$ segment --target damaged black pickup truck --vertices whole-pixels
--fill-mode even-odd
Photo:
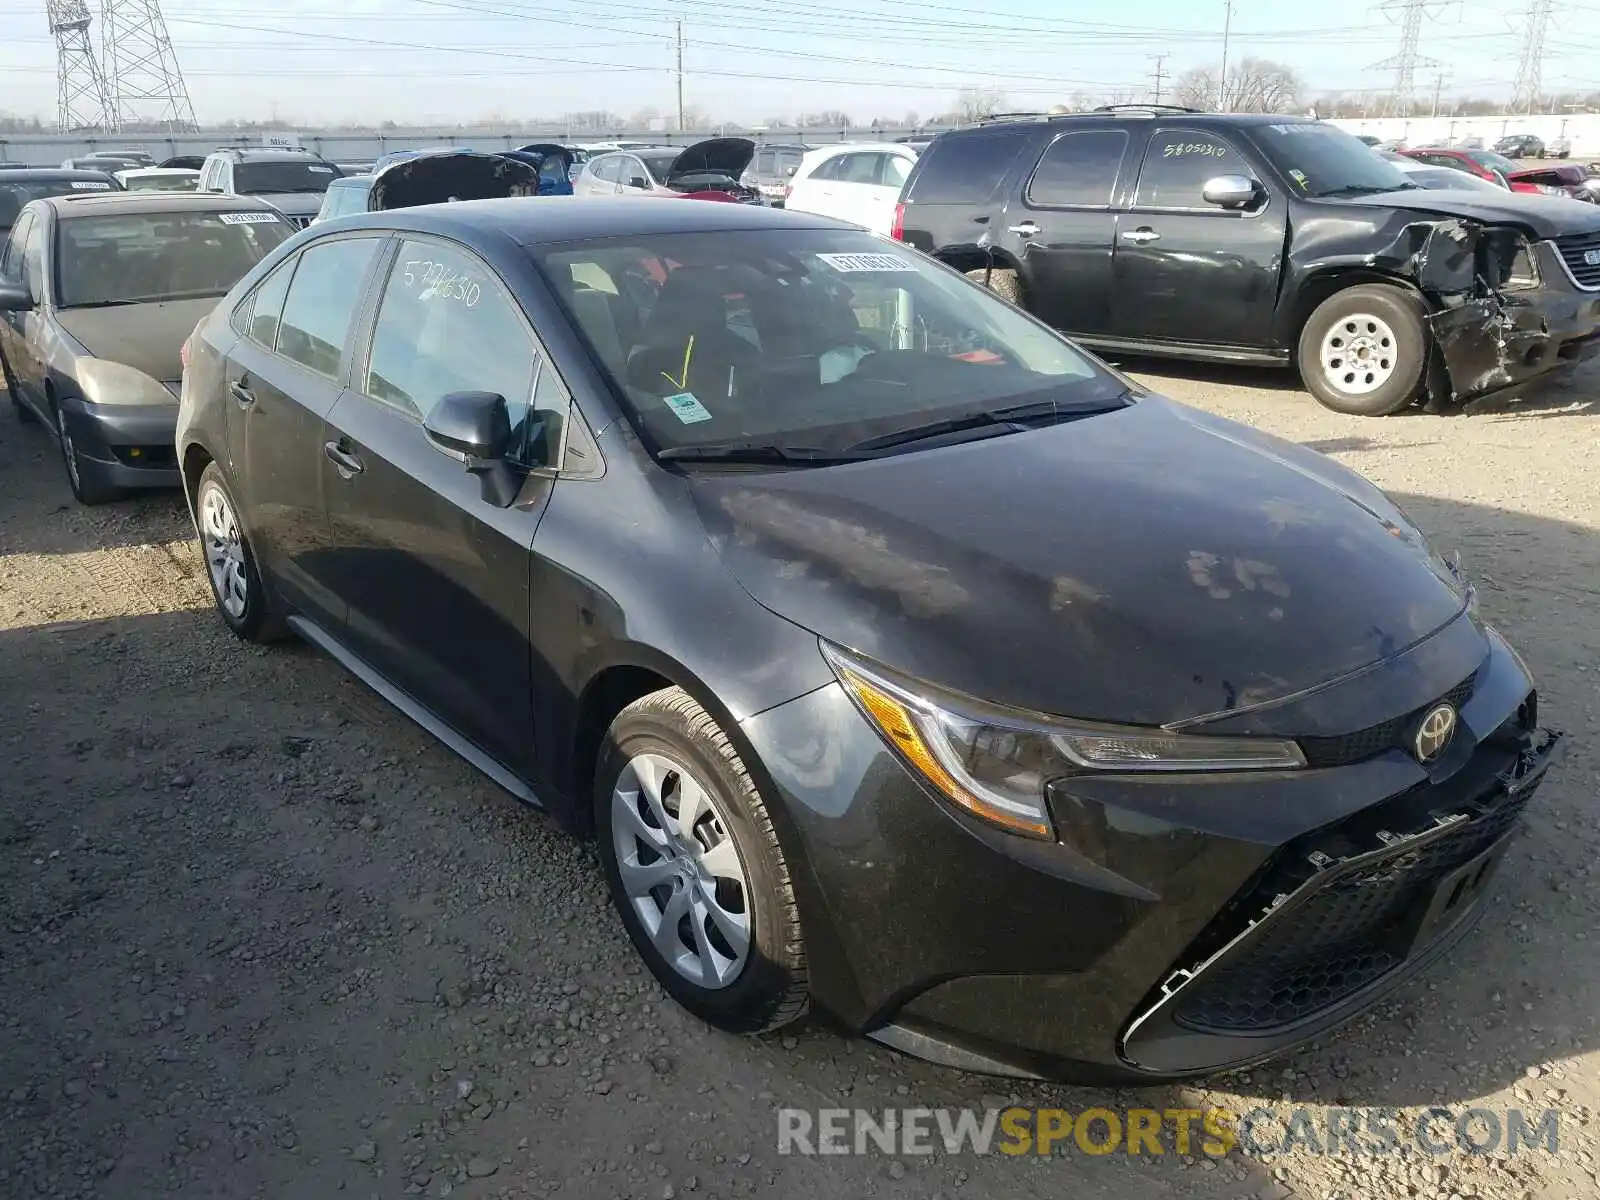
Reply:
[[[1355,137],[1314,119],[1204,113],[1139,105],[1068,115],[1012,115],[941,135],[925,151],[904,188],[894,236],[954,266],[1086,344],[1104,350],[1297,367],[1309,391],[1328,408],[1357,415],[1388,415],[1421,400],[1436,411],[1528,382],[1600,352],[1600,207],[1560,197],[1423,189]]]

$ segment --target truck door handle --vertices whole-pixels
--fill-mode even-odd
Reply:
[[[1140,244],[1159,240],[1161,235],[1149,227],[1140,227],[1140,228],[1122,233],[1121,239]]]
[[[244,385],[243,381],[235,381],[229,385],[230,396],[242,407],[247,408],[255,403],[255,397],[252,391]]]
[[[343,479],[349,480],[364,470],[364,465],[359,457],[345,448],[337,440],[325,443],[325,453],[328,459],[333,462]]]
[[[1041,227],[1031,220],[1008,227],[1008,232],[1024,237],[1031,237],[1041,232]]]

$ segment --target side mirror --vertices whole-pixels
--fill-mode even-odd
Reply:
[[[467,472],[479,476],[483,499],[497,507],[509,507],[520,489],[523,474],[505,459],[513,436],[505,397],[496,393],[469,391],[448,394],[440,399],[424,420],[423,426],[426,437],[437,449],[463,460]]]
[[[0,282],[0,312],[30,312],[36,307],[34,299],[26,289],[14,283]]]
[[[1223,175],[1208,180],[1203,187],[1202,196],[1206,202],[1225,208],[1236,208],[1249,203],[1257,197],[1257,184],[1253,179],[1242,175]]]
[[[650,187],[648,180],[641,176],[632,176],[629,181],[629,186],[637,189],[646,190]]]

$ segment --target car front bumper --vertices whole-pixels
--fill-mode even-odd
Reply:
[[[1589,291],[1577,286],[1555,243],[1543,240],[1532,247],[1542,286],[1490,294],[1431,314],[1429,320],[1447,378],[1450,402],[1461,403],[1486,397],[1577,365],[1600,353],[1600,291]]]
[[[1080,776],[1051,786],[1056,842],[1001,833],[945,805],[909,774],[836,685],[750,718],[741,728],[781,804],[782,827],[794,858],[815,1001],[850,1030],[932,1061],[986,1073],[1110,1083],[1204,1075],[1273,1057],[1366,1009],[1470,931],[1506,843],[1553,756],[1559,736],[1539,729],[1532,684],[1514,653],[1495,635],[1473,641],[1457,631],[1437,646],[1333,690],[1369,689],[1375,705],[1406,681],[1426,691],[1422,709],[1446,694],[1459,701],[1461,729],[1443,760],[1427,769],[1397,745],[1367,753],[1374,726],[1329,739],[1350,761],[1284,773]],[[1385,736],[1404,736],[1421,714],[1412,691]]]
[[[65,398],[61,402],[80,460],[106,484],[128,489],[172,487],[180,483],[174,446],[179,403],[154,405],[95,405],[79,398]]]

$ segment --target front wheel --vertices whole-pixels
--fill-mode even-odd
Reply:
[[[1307,321],[1298,344],[1298,367],[1305,386],[1320,403],[1332,410],[1350,415],[1381,416],[1395,413],[1409,405],[1417,396],[1430,345],[1420,301],[1410,293],[1393,286],[1372,283],[1342,290],[1322,302]]]
[[[1016,271],[1011,269],[995,267],[996,268],[981,268],[965,272],[967,278],[987,288],[1008,302],[1018,307],[1022,307],[1022,297],[1020,280]]]
[[[684,1007],[712,1025],[737,1033],[761,1033],[791,1023],[807,1011],[809,992],[801,925],[789,867],[764,802],[736,750],[712,717],[685,691],[675,687],[649,694],[625,708],[610,728],[596,774],[594,800],[599,849],[613,902],[635,947],[661,985]]]
[[[104,504],[124,495],[123,490],[101,482],[99,466],[83,456],[72,436],[72,423],[66,410],[57,404],[54,410],[57,425],[56,436],[70,488],[74,496],[81,504],[92,506]]]

